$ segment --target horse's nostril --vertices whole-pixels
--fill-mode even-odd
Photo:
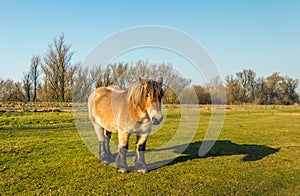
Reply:
[[[161,122],[162,118],[160,119],[158,119],[154,117],[152,117],[152,123],[155,125],[157,125]]]

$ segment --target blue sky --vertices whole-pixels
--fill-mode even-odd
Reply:
[[[75,51],[73,62],[80,62],[97,43],[114,33],[131,27],[147,25],[159,25],[171,27],[187,33],[199,41],[206,48],[217,64],[222,77],[246,69],[252,69],[260,76],[266,76],[276,72],[296,78],[300,78],[300,1],[286,0],[266,0],[262,1],[254,0],[238,1],[240,0],[184,1],[99,1],[44,1],[32,0],[20,1],[0,1],[0,23],[1,27],[0,36],[0,69],[1,67],[0,78],[5,79],[10,78],[16,80],[21,80],[23,72],[28,71],[32,54],[44,55],[53,38],[64,32],[67,42],[72,44],[72,50]],[[156,62],[162,59],[155,59],[155,52],[150,55],[138,53],[143,61],[147,58]],[[169,55],[165,55],[166,61],[176,64]],[[194,80],[198,82],[197,76],[186,74]],[[180,71],[182,65],[175,65]],[[134,60],[131,55],[130,61]]]

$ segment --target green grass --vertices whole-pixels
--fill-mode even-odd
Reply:
[[[161,149],[162,152],[167,151],[178,153],[178,157],[167,165],[160,167],[144,175],[133,171],[127,174],[118,174],[113,166],[100,165],[98,158],[92,154],[81,139],[75,127],[72,113],[63,112],[59,113],[44,113],[24,112],[0,113],[0,195],[36,195],[40,194],[53,195],[101,195],[105,194],[112,195],[228,195],[296,195],[300,193],[300,107],[257,107],[247,106],[241,107],[229,106],[227,112],[224,126],[216,144],[206,156],[201,158],[197,156],[199,148],[209,124],[210,112],[205,107],[201,111],[201,119],[195,137],[187,149],[183,153],[176,152],[180,146],[173,146],[168,149]],[[169,109],[166,121],[159,131],[150,136],[147,145],[147,149],[156,149],[164,144],[174,136],[179,125],[180,109]],[[134,149],[135,138],[131,138],[129,148]],[[112,141],[116,141],[115,134]]]

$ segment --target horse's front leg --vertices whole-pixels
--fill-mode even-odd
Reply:
[[[123,173],[127,173],[128,169],[127,171],[128,166],[126,161],[126,157],[128,149],[128,144],[129,136],[130,136],[129,132],[123,131],[119,131],[118,138],[119,142],[118,149],[119,151],[115,161],[117,166],[118,172]]]
[[[137,135],[137,143],[136,154],[135,165],[138,172],[142,173],[146,173],[148,172],[147,167],[145,162],[145,158],[144,154],[146,149],[146,143],[148,136],[148,134]]]

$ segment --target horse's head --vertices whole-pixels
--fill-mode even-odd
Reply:
[[[142,98],[144,101],[144,111],[146,111],[148,116],[151,120],[152,124],[157,125],[162,121],[163,117],[161,110],[161,103],[164,93],[162,88],[163,80],[162,78],[157,81],[149,80],[148,81],[142,78],[139,78],[143,88]]]

